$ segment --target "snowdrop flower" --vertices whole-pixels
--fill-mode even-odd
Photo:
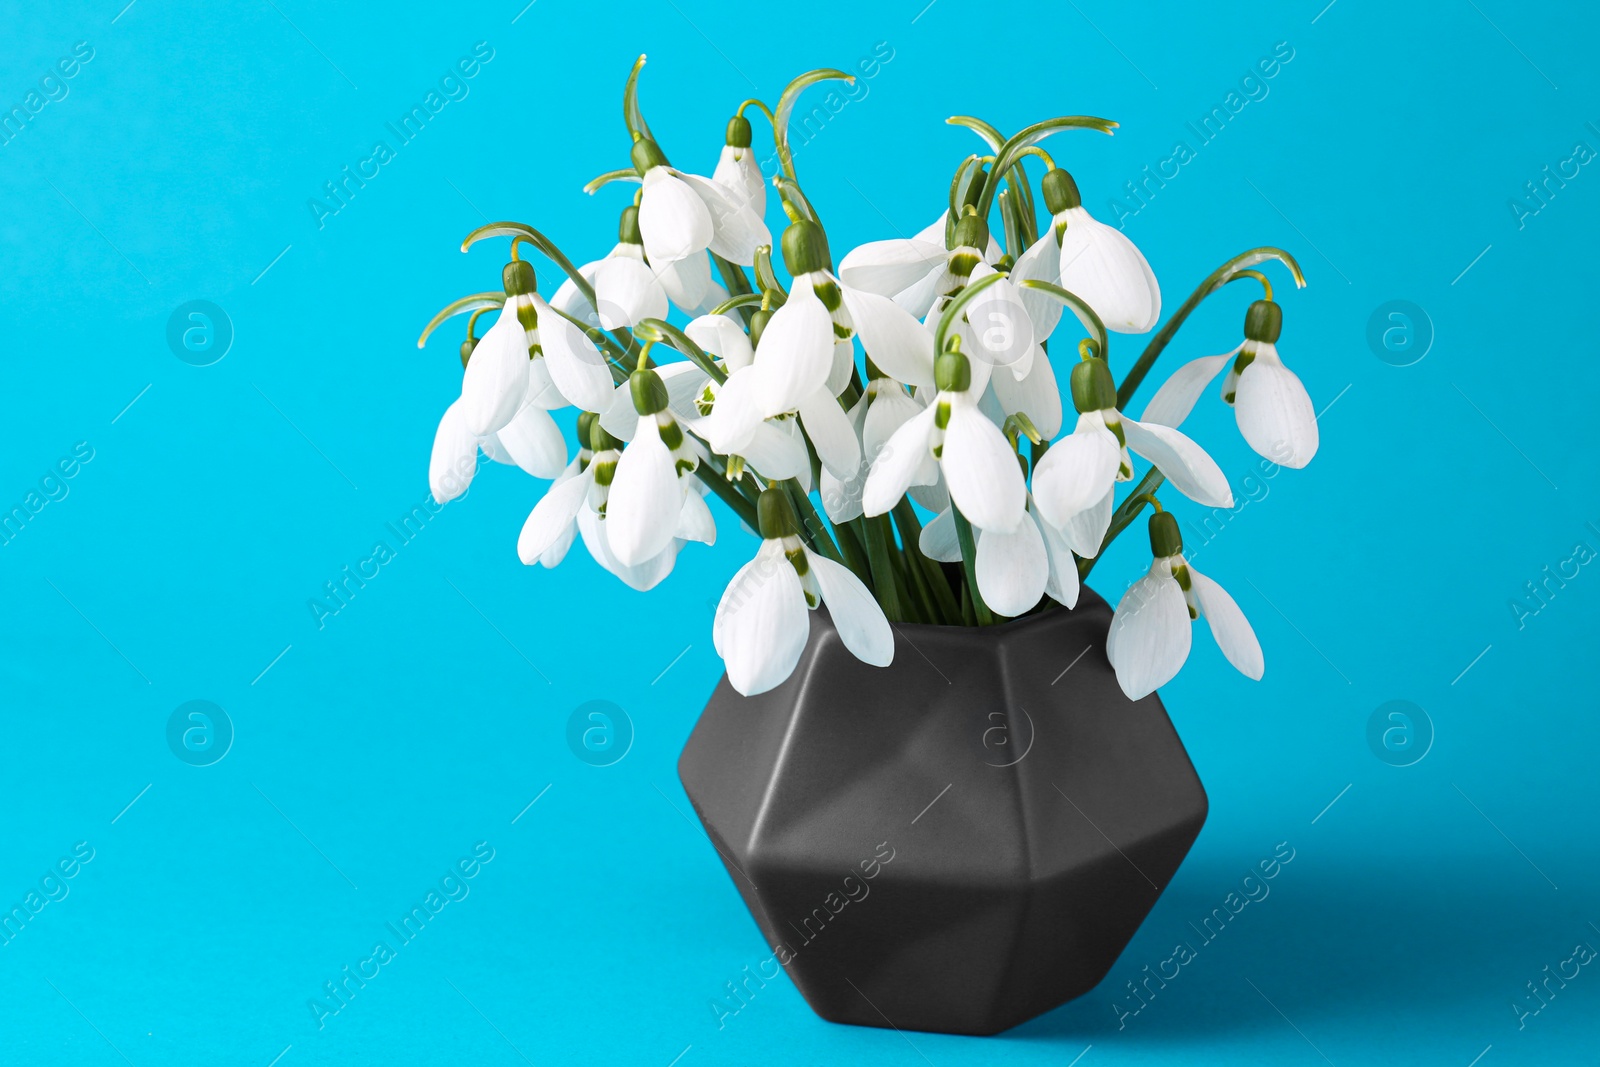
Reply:
[[[923,410],[925,404],[907,393],[902,383],[885,376],[869,358],[867,362],[868,381],[862,395],[846,414],[861,443],[862,462],[850,476],[841,478],[824,468],[819,486],[824,510],[834,523],[847,522],[862,515],[862,497],[873,460],[881,453],[895,432]],[[949,498],[939,478],[932,485],[912,486],[909,491],[914,500],[935,512],[948,509]]]
[[[754,559],[735,573],[717,607],[713,627],[714,647],[724,661],[730,684],[743,695],[756,695],[778,686],[792,674],[809,638],[809,610],[825,602],[844,646],[861,661],[880,667],[891,663],[894,651],[893,633],[881,607],[849,568],[805,547],[799,536],[799,524],[791,503],[782,490],[768,489],[759,497],[758,512],[762,543]]]
[[[1014,381],[1027,377],[1037,348],[1032,320],[1019,291],[1009,278],[1003,275],[977,293],[966,306],[961,322],[955,325],[971,358],[983,365],[976,388],[980,395],[989,379],[989,367],[1006,367]],[[929,335],[934,333],[947,305],[968,285],[999,273],[987,263],[979,249],[991,241],[986,223],[974,213],[963,216],[954,227],[954,247],[949,253],[938,284],[939,290],[922,323]]]
[[[1016,617],[1033,608],[1044,594],[1069,608],[1076,607],[1080,589],[1076,560],[1062,535],[1042,519],[1030,497],[1027,518],[1010,534],[973,529],[976,546],[974,569],[979,591],[986,605],[1001,616]],[[958,564],[962,559],[953,513],[947,509],[936,516],[922,531],[918,548],[931,559]]]
[[[973,525],[986,531],[1011,532],[1024,520],[1027,492],[1016,454],[998,427],[979,410],[970,362],[956,347],[940,356],[936,370],[937,390],[933,402],[898,428],[875,459],[863,493],[863,513],[870,517],[890,512],[910,486],[932,484],[941,474],[953,503]]]
[[[479,450],[497,463],[517,465],[533,476],[547,479],[555,477],[567,463],[565,440],[545,408],[564,404],[537,362],[529,366],[524,404],[506,425],[486,435],[475,435],[467,425],[461,398],[447,408],[436,431],[429,467],[430,489],[437,503],[445,503],[465,493],[476,471],[476,455]],[[461,345],[462,360],[468,367],[480,341],[469,336]]]
[[[1230,663],[1247,677],[1259,681],[1264,671],[1263,654],[1253,630],[1234,600],[1215,582],[1197,571],[1182,556],[1182,540],[1176,520],[1158,507],[1148,523],[1154,560],[1148,573],[1129,588],[1117,605],[1105,649],[1122,689],[1130,699],[1139,700],[1172,679],[1185,662],[1191,646],[1191,621],[1204,616],[1218,645]]]
[[[919,319],[927,315],[935,300],[952,288],[949,275],[949,253],[945,247],[947,210],[934,223],[910,238],[900,238],[866,243],[852,250],[840,263],[839,276],[844,283],[860,290],[891,298],[900,306]],[[983,245],[980,259],[991,265],[999,261],[1003,252],[991,235]]]
[[[521,284],[521,272],[511,269],[522,261],[514,261],[505,268],[507,299],[495,321],[473,349],[464,371],[460,398],[462,426],[474,437],[486,437],[508,424],[525,403],[528,391],[530,360],[530,343],[511,292],[512,283]]]
[[[758,246],[771,244],[771,236],[763,220],[744,196],[731,193],[724,185],[670,168],[655,141],[646,138],[634,142],[631,161],[642,178],[638,222],[647,258],[657,267],[698,256],[708,250],[734,263],[751,267]]]
[[[584,412],[579,419],[579,438],[590,445],[559,475],[525,521],[517,543],[518,556],[525,565],[557,566],[579,532],[595,561],[635,589],[647,591],[671,573],[680,546],[688,539],[711,544],[715,538],[714,522],[700,492],[686,491],[679,511],[670,521],[668,543],[659,551],[630,565],[619,560],[612,546],[612,525],[606,520],[611,489],[614,485],[624,443],[606,432],[593,412]]]
[[[623,210],[619,225],[619,241],[604,258],[581,266],[578,273],[593,286],[599,309],[592,308],[571,279],[564,280],[550,302],[553,307],[580,320],[607,330],[631,327],[643,318],[664,319],[668,312],[668,295],[661,281],[646,260],[638,220],[638,208],[631,205]]]
[[[1075,431],[1052,445],[1034,470],[1033,491],[1040,515],[1061,534],[1073,551],[1087,559],[1096,555],[1111,520],[1114,483],[1132,478],[1131,450],[1153,463],[1176,489],[1197,502],[1212,507],[1232,507],[1232,490],[1217,464],[1192,440],[1170,427],[1133,421],[1116,410],[1116,388],[1104,360],[1090,357],[1074,367],[1070,380],[1074,403],[1080,413]]]
[[[682,480],[698,466],[699,456],[668,408],[669,398],[665,384],[653,369],[642,368],[632,373],[630,384],[639,419],[637,429],[617,463],[605,513],[609,549],[623,566],[636,566],[668,549],[676,535],[689,495],[699,499],[700,510],[706,506]],[[714,527],[706,542],[714,541]]]
[[[728,123],[725,142],[711,180],[721,186],[737,199],[748,205],[757,217],[764,217],[766,208],[766,183],[752,148],[752,131],[750,121],[741,115],[735,115]]]
[[[1036,279],[1057,283],[1092,307],[1110,331],[1141,334],[1153,328],[1159,318],[1161,301],[1158,283],[1143,255],[1120,230],[1097,221],[1083,208],[1076,184],[1065,169],[1050,169],[1041,181],[1046,206],[1052,216],[1052,227],[1018,258],[1013,274],[1018,280]],[[1049,336],[1060,318],[1062,306],[1040,293],[1023,293],[1041,338]]]
[[[1144,421],[1176,427],[1187,417],[1207,384],[1231,362],[1222,390],[1223,400],[1233,406],[1239,430],[1254,451],[1277,464],[1298,469],[1306,466],[1319,448],[1319,431],[1314,407],[1300,379],[1282,364],[1275,345],[1281,332],[1282,308],[1270,300],[1258,300],[1247,310],[1244,342],[1230,353],[1197,359],[1179,368],[1157,392],[1144,412]]]

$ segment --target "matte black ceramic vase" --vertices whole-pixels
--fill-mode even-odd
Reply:
[[[862,664],[845,649],[824,612],[815,613],[809,643],[792,677],[775,690],[747,699],[721,680],[680,756],[679,778],[771,951],[817,1015],[839,1023],[980,1035],[1003,1031],[1088,991],[1104,977],[1181,863],[1207,816],[1207,796],[1157,696],[1130,702],[1120,689],[1103,651],[1112,613],[1102,599],[1086,589],[1076,610],[1058,609],[985,629],[898,624],[893,664],[882,669]]]

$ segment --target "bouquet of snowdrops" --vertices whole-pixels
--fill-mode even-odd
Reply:
[[[1204,617],[1226,658],[1245,675],[1260,678],[1264,659],[1252,629],[1231,596],[1185,561],[1179,525],[1156,496],[1165,484],[1204,507],[1232,507],[1230,484],[1206,451],[1177,429],[1215,377],[1248,445],[1277,464],[1303,468],[1318,448],[1316,416],[1303,385],[1276,354],[1282,312],[1257,264],[1276,259],[1304,286],[1298,264],[1282,249],[1259,247],[1232,258],[1205,279],[1118,381],[1110,366],[1109,333],[1144,334],[1157,324],[1162,303],[1156,276],[1130,239],[1088,214],[1073,179],[1038,144],[1057,131],[1115,129],[1115,122],[1080,115],[1045,120],[1008,137],[975,117],[950,118],[985,139],[989,152],[959,161],[941,217],[915,236],[860,244],[836,263],[820,215],[798,183],[786,130],[796,98],[808,85],[849,75],[817,69],[792,81],[772,109],[753,99],[737,108],[710,178],[673,167],[636,101],[642,56],[626,81],[623,104],[632,166],[598,176],[585,190],[633,183],[612,251],[579,268],[534,227],[508,221],[479,228],[462,243],[511,236],[500,290],[461,298],[439,312],[418,342],[451,315],[469,313],[461,392],[439,422],[430,465],[431,492],[442,503],[466,491],[481,452],[552,483],[523,526],[516,548],[523,563],[556,567],[579,535],[596,562],[634,588],[647,591],[669,574],[683,545],[716,540],[710,491],[761,538],[753,559],[735,574],[717,608],[712,635],[733,687],[749,696],[787,679],[808,640],[810,611],[825,604],[843,643],[860,660],[883,667],[893,659],[895,623],[979,626],[1078,601],[1081,583],[1104,548],[1148,506],[1152,566],[1119,600],[1106,649],[1127,696],[1138,700],[1172,678],[1188,656],[1193,619]],[[1248,307],[1241,344],[1177,368],[1135,421],[1122,412],[1168,342],[1202,300],[1238,279],[1256,280],[1264,295]],[[777,243],[788,280],[780,275],[765,217],[768,197],[746,112],[759,112],[772,127],[779,172],[771,181],[788,222]],[[1047,344],[1077,345],[1066,385],[1078,417],[1064,436],[1064,400]],[[519,247],[533,246],[565,276],[547,301]],[[549,412],[577,407],[575,455]],[[1118,503],[1117,485],[1135,481],[1137,455],[1151,465]],[[1042,166],[1039,214],[1027,162]],[[499,314],[479,338],[475,322],[492,308]],[[669,324],[673,304],[689,321]]]

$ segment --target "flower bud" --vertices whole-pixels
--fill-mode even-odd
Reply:
[[[936,388],[942,392],[963,392],[971,388],[971,368],[967,357],[956,348],[940,354],[936,361],[935,372]]]
[[[476,346],[477,338],[469,337],[462,341],[460,348],[460,359],[464,369],[467,365],[471,355]]]
[[[630,389],[634,406],[640,416],[654,416],[668,407],[668,393],[663,381],[653,369],[643,368],[633,372],[630,376]]]
[[[749,325],[749,338],[753,349],[758,346],[763,332],[774,313],[770,310],[762,308],[757,310],[752,314]]]
[[[1248,340],[1263,343],[1275,344],[1281,334],[1282,318],[1281,307],[1271,300],[1257,300],[1251,304],[1247,312],[1244,328],[1245,335]]]
[[[1178,522],[1170,512],[1158,511],[1151,515],[1148,526],[1152,555],[1158,559],[1176,556],[1182,553],[1183,544]]]
[[[642,245],[642,236],[638,223],[638,206],[630,205],[622,211],[619,222],[619,241],[633,245]]]
[[[620,450],[624,443],[613,436],[602,427],[599,417],[593,413],[587,413],[583,414],[592,416],[593,420],[588,426],[587,437],[590,449],[596,453],[611,450]],[[580,426],[583,416],[580,416]]]
[[[820,225],[808,220],[800,220],[789,225],[782,236],[781,245],[784,262],[791,275],[797,278],[801,275],[831,269],[831,259],[825,234]]]
[[[1074,180],[1066,170],[1058,168],[1046,172],[1041,183],[1046,208],[1053,216],[1081,205],[1081,196]]]
[[[757,504],[758,527],[762,538],[770,540],[799,535],[799,521],[792,503],[784,489],[769,488],[760,494]]]
[[[731,147],[742,149],[749,148],[752,143],[752,129],[750,121],[741,115],[735,115],[728,123],[725,136],[725,144]]]
[[[630,154],[631,160],[637,172],[642,176],[654,167],[666,165],[667,161],[665,155],[654,141],[648,138],[642,138],[633,144]]]
[[[581,411],[577,419],[577,437],[581,448],[590,448],[593,430],[598,423],[599,416],[596,412]]]
[[[1110,371],[1104,360],[1097,358],[1090,358],[1081,361],[1073,367],[1070,377],[1070,385],[1075,407],[1080,413],[1116,409],[1117,391]]]
[[[952,238],[953,248],[968,247],[977,249],[981,252],[986,249],[989,239],[989,230],[985,221],[975,213],[962,216],[955,225]]]
[[[528,295],[536,292],[536,276],[531,264],[521,260],[513,260],[505,265],[502,272],[503,288],[508,297]]]

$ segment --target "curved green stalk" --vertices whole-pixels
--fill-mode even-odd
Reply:
[[[637,83],[639,74],[646,62],[646,55],[641,54],[632,68],[625,84],[623,99],[623,113],[625,123],[634,141],[642,139],[653,139],[650,129],[639,107],[637,97]]]
[[[1290,253],[1272,246],[1262,246],[1237,255],[1220,266],[1203,281],[1149,343],[1118,388],[1118,410],[1124,409],[1158,357],[1190,314],[1209,296],[1233,279],[1234,274],[1263,262],[1276,259],[1288,268],[1298,288],[1303,288],[1306,283],[1299,264]]]
[[[441,324],[456,315],[493,307],[502,307],[506,298],[503,292],[486,292],[460,298],[447,305],[432,318],[423,330],[417,341],[417,348],[423,348],[429,336]]]
[[[981,137],[988,145],[991,151],[997,153],[1002,147],[1006,139],[995,126],[975,117],[958,115],[946,119],[947,124],[971,129]]]
[[[986,218],[995,198],[1000,178],[1017,163],[1024,149],[1054,133],[1073,128],[1093,129],[1110,135],[1119,124],[1113,121],[1091,116],[1062,116],[1031,125],[1013,135],[996,153],[996,164],[990,169],[989,177],[978,205],[979,216]]]
[[[826,80],[843,80],[853,84],[854,76],[835,69],[822,68],[810,71],[800,75],[791,81],[781,93],[773,118],[774,138],[782,171],[792,181],[798,183],[792,160],[792,153],[788,143],[788,130],[790,117],[800,94],[805,88]]]
[[[566,274],[589,302],[591,307],[598,308],[599,304],[592,286],[558,247],[544,235],[529,225],[517,222],[504,221],[487,224],[472,231],[462,242],[461,249],[465,253],[474,244],[484,239],[502,236],[519,237],[534,245]]]
[[[1105,360],[1108,347],[1108,334],[1106,328],[1096,312],[1080,298],[1056,284],[1036,279],[1029,279],[1019,282],[1020,286],[1046,293],[1057,300],[1074,313],[1086,330],[1093,335],[1099,348],[1098,357]]]
[[[1142,510],[1146,502],[1152,499],[1151,494],[1165,482],[1165,476],[1153,465],[1135,488],[1133,493],[1125,499],[1115,512],[1096,556],[1088,559],[1080,558],[1077,563],[1080,581],[1086,579],[1096,562],[1103,557],[1107,548],[1123,530],[1129,526]]]
[[[725,315],[729,312],[743,307],[758,307],[762,302],[762,296],[758,293],[744,293],[730,298],[713,308],[710,314],[717,315]]]
[[[644,318],[634,325],[635,335],[648,342],[665,343],[677,350],[720,384],[727,380],[727,374],[706,352],[678,328],[656,318]]]
[[[604,173],[591,180],[583,186],[583,192],[592,195],[605,185],[618,181],[627,181],[638,183],[642,180],[634,168],[630,167]]]

